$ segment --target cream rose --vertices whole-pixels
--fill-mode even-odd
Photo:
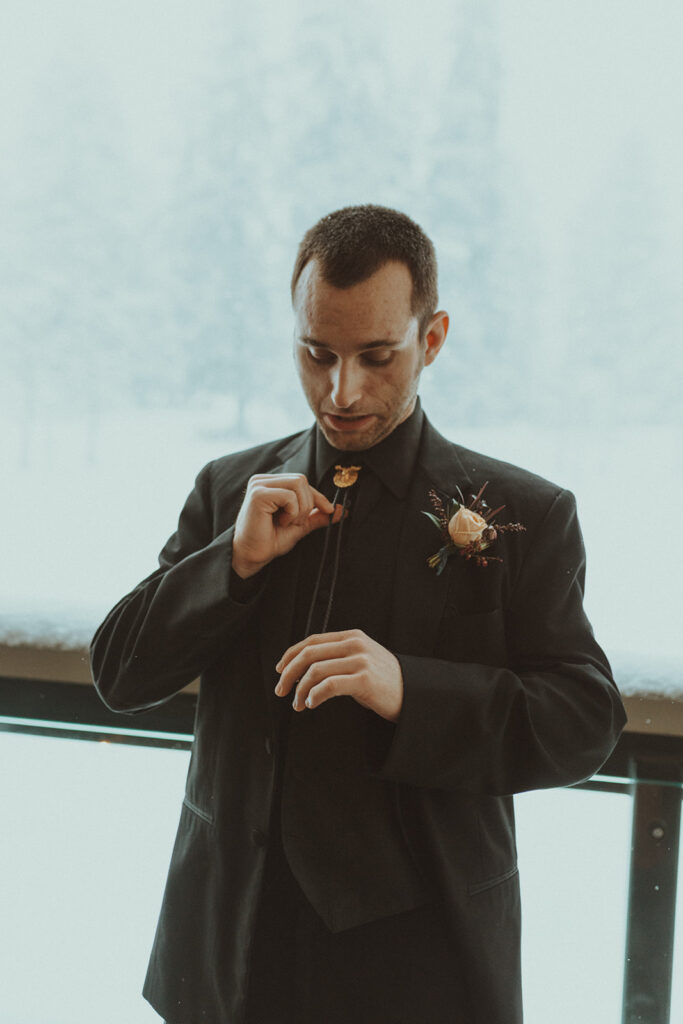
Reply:
[[[465,548],[470,544],[481,539],[484,532],[487,528],[486,520],[481,515],[469,509],[461,507],[448,523],[448,532],[452,542],[457,548]]]

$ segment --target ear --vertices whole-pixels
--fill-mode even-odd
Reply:
[[[432,363],[438,354],[445,341],[447,335],[449,324],[449,315],[444,311],[439,311],[432,318],[428,326],[425,338],[425,352],[424,365],[428,365]]]

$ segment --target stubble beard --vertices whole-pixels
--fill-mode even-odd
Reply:
[[[325,423],[324,416],[320,414],[316,415],[318,425],[329,444],[341,451],[364,451],[377,445],[392,433],[402,423],[408,418],[414,409],[417,395],[417,381],[413,392],[404,410],[394,418],[389,419],[388,425],[385,419],[378,422],[375,429],[371,431],[366,431],[365,435],[359,437],[347,436],[342,433],[331,432]]]

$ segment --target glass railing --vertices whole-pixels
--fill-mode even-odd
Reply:
[[[7,971],[0,1002],[2,1020],[8,1024],[92,1024],[144,1024],[158,1019],[140,995],[183,793],[190,748],[195,698],[185,694],[145,715],[115,716],[102,705],[92,686],[0,678],[0,762],[6,837],[0,848],[2,890],[0,958]],[[670,1024],[683,1019],[682,892],[678,890],[683,738],[626,734],[602,771],[583,786],[522,794],[516,799],[523,910],[523,959],[526,1023],[534,1024]]]

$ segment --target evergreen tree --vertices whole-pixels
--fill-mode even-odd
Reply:
[[[500,161],[498,145],[500,88],[500,70],[495,31],[495,4],[488,0],[463,0],[456,10],[452,54],[439,113],[428,148],[431,158],[429,177],[426,186],[428,221],[439,225],[438,250],[440,258],[441,295],[447,297],[451,318],[451,343],[443,350],[440,376],[453,382],[436,396],[439,406],[452,418],[454,406],[458,415],[471,424],[491,421],[508,411],[497,370],[505,361],[503,341],[505,327],[494,269],[501,238]]]
[[[676,239],[667,237],[666,225],[658,203],[652,170],[648,165],[646,148],[635,138],[626,141],[577,222],[573,250],[571,292],[571,346],[566,355],[566,379],[571,382],[571,404],[581,421],[601,420],[604,416],[635,423],[680,421],[681,415],[680,393],[683,380],[683,354],[680,343],[683,310],[675,284]]]
[[[141,297],[141,275],[130,196],[135,193],[126,164],[122,161],[116,108],[108,99],[106,86],[95,71],[78,71],[59,55],[45,68],[20,152],[24,170],[16,190],[9,228],[17,243],[13,270],[4,299],[15,355],[15,379],[23,395],[21,420],[25,436],[24,451],[28,458],[28,439],[37,419],[79,410],[86,412],[88,452],[92,457],[101,406],[125,402],[135,385],[136,353],[142,343],[135,308]]]
[[[189,109],[182,112],[192,126],[180,164],[174,206],[168,211],[165,229],[173,257],[170,281],[177,334],[184,353],[186,397],[230,399],[237,411],[233,428],[246,433],[248,408],[255,395],[267,393],[274,383],[268,369],[271,353],[283,340],[277,336],[268,284],[269,268],[281,249],[281,230],[271,208],[281,189],[273,147],[285,128],[278,121],[276,97],[280,67],[263,59],[263,27],[256,8],[238,7],[217,22],[203,77],[198,78]]]

